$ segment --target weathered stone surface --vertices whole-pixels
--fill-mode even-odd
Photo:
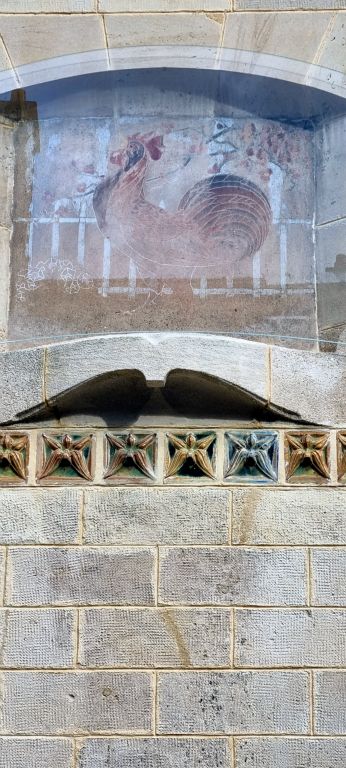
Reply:
[[[288,738],[250,738],[242,739],[238,738],[236,742],[236,757],[235,768],[344,768],[346,761],[346,739]]]
[[[204,334],[184,334],[184,345],[180,334],[170,333],[152,333],[148,334],[119,334],[52,345],[47,350],[47,392],[49,398],[53,398],[60,393],[94,377],[108,372],[134,369],[141,371],[150,383],[164,382],[169,372],[178,368],[214,375],[225,381],[250,390],[256,395],[265,399],[267,395],[268,351],[266,345],[252,342]]]
[[[138,768],[186,768],[217,768],[230,768],[230,751],[228,740],[222,738],[218,739],[160,738],[125,739],[119,738],[110,740],[104,739],[88,739],[80,745],[78,768]]]
[[[0,182],[0,221],[1,227],[11,228],[12,224],[11,217],[11,212],[13,200],[14,168],[14,154],[13,131],[13,124],[3,116],[0,125],[0,159],[1,163]],[[5,258],[3,255],[1,261]],[[3,238],[4,233],[1,233]]]
[[[0,604],[2,604],[2,598],[4,589],[5,569],[5,549],[2,547],[0,547]]]
[[[84,536],[85,542],[91,544],[195,544],[224,544],[228,542],[228,527],[230,503],[230,495],[228,491],[220,488],[193,488],[160,489],[131,488],[123,489],[115,488],[104,490],[90,490],[85,493]]]
[[[341,218],[316,228],[316,260],[317,282],[317,309],[319,326],[328,330],[320,336],[330,338],[328,329],[330,329],[336,340],[340,342],[337,350],[345,354],[345,346],[344,317],[342,309],[344,290],[344,273],[345,269],[344,254],[344,246],[346,234],[346,218]],[[340,403],[337,415],[339,419],[345,421],[345,412],[344,403]],[[336,194],[334,199],[344,201],[345,198],[341,187],[340,193]],[[332,396],[332,417],[334,412],[334,406],[337,396],[337,390]],[[325,402],[326,414],[329,407],[329,390]],[[343,168],[343,161],[339,158],[339,168]],[[345,361],[345,357],[337,355],[338,359]],[[324,384],[321,379],[320,386]],[[344,398],[343,391],[340,396]]]
[[[334,15],[332,23],[329,28],[318,58],[318,63],[320,66],[330,68],[330,69],[345,73],[346,71],[345,52],[344,48],[345,44],[344,32],[345,24],[345,14],[343,13]],[[331,82],[333,83],[332,77]]]
[[[102,27],[102,18],[97,16],[78,16],[41,14],[43,15],[4,15],[1,19],[1,31],[3,39],[14,67],[25,65],[59,56],[101,49],[105,47],[105,40]]]
[[[298,666],[343,666],[346,656],[346,611],[321,609],[269,610],[244,610],[238,609],[236,615],[235,662],[237,666],[271,667]]]
[[[279,13],[259,13],[253,14],[248,13],[245,17],[242,13],[228,14],[224,42],[224,47],[229,48],[276,55],[307,62],[313,62],[322,39],[332,18],[331,13],[318,14],[308,13],[301,15],[294,13],[286,13],[284,17]]]
[[[82,611],[80,622],[80,662],[83,666],[124,667],[184,667],[196,666],[201,667],[228,666],[230,661],[230,638],[231,618],[230,611],[223,609],[109,609],[93,609]]]
[[[9,294],[10,272],[10,230],[1,227],[0,232],[0,312],[0,338],[5,338],[7,334],[8,318],[8,302]],[[0,196],[1,198],[2,184],[0,180]]]
[[[312,551],[312,604],[319,605],[346,606],[346,550],[338,549],[321,549]]]
[[[39,548],[32,547],[11,549],[9,553],[9,578],[7,588],[7,601],[9,605],[72,604],[154,604],[154,575],[155,553],[151,549],[101,548],[94,549],[62,548]]]
[[[304,552],[288,550],[217,548],[165,548],[160,558],[160,579],[159,602],[163,604],[177,604],[272,605],[300,605],[306,602],[306,569]]]
[[[73,739],[16,738],[6,737],[0,739],[0,764],[1,768],[70,768],[72,763],[73,751]]]
[[[126,46],[175,45],[192,45],[217,47],[221,38],[223,16],[221,14],[220,19],[208,18],[207,14],[201,14],[195,15],[191,13],[162,15],[164,14],[145,14],[134,17],[125,15],[105,15],[105,21],[109,48],[122,48]]]
[[[2,609],[0,613],[0,665],[4,667],[32,668],[39,667],[53,667],[60,668],[73,666],[74,660],[74,635],[76,623],[73,610],[59,609],[38,609],[34,610],[12,609]]]
[[[315,728],[316,734],[344,735],[346,731],[346,673],[342,671],[315,672]]]
[[[251,545],[264,544],[294,544],[298,545],[331,544],[346,544],[346,494],[344,490],[312,489],[263,490],[258,488],[251,489],[238,489],[233,491],[232,544],[247,544]]]
[[[316,135],[317,166],[316,183],[316,214],[317,224],[333,221],[346,215],[346,183],[345,174],[341,171],[346,161],[346,151],[345,147],[346,137],[346,123],[344,117],[340,117],[328,121],[317,130]]]
[[[0,352],[0,369],[1,391],[0,416],[0,423],[14,419],[17,415],[26,411],[43,402],[43,376],[44,354],[43,348],[19,350],[7,352]]]
[[[2,732],[21,734],[72,734],[103,731],[112,733],[123,732],[150,733],[152,717],[152,674],[142,672],[67,672],[63,673],[43,672],[20,672],[12,671],[3,673],[3,706],[0,718],[0,728]]]
[[[53,544],[76,543],[78,536],[78,521],[82,499],[81,492],[69,488],[44,490],[42,489],[1,489],[0,498],[0,544]]]
[[[5,548],[1,547],[0,548],[0,604],[2,604],[2,598],[4,589],[5,569]]]
[[[288,10],[303,10],[307,11],[318,10],[333,10],[346,9],[346,4],[345,0],[234,0],[234,9],[239,11],[244,10],[250,11],[265,10],[283,11]]]
[[[344,359],[336,355],[286,349],[272,346],[272,364],[271,373],[272,387],[271,402],[285,404],[286,409],[299,413],[301,419],[317,423],[334,425],[345,421],[346,376]]]
[[[14,7],[13,0],[1,0],[0,13],[6,13],[10,14],[17,13],[78,13],[96,11],[96,4],[97,0],[16,0]]]
[[[158,733],[245,733],[249,732],[266,733],[307,733],[308,725],[308,675],[303,672],[184,672],[167,673],[159,674],[158,689],[159,717],[158,722]]]
[[[229,0],[99,0],[99,11],[118,13],[123,12],[129,13],[140,12],[163,12],[186,11],[221,11],[230,9]]]

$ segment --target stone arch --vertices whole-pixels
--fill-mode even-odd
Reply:
[[[194,69],[219,70],[264,76],[316,88],[341,97],[346,97],[346,80],[342,71],[306,60],[263,51],[249,50],[223,47],[221,52],[219,47],[199,45],[198,41],[193,45],[148,45],[119,48],[104,49],[67,53],[42,60],[36,59],[29,63],[16,66],[15,75],[12,70],[0,70],[0,88],[3,92],[11,89],[30,86],[70,77],[105,71],[164,67]]]

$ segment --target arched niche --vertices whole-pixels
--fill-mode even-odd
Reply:
[[[8,194],[4,218],[4,250],[11,248],[9,336],[23,344],[100,332],[214,332],[311,350],[318,349],[343,351],[345,279],[344,226],[345,99],[322,90],[289,82],[289,68],[277,69],[287,80],[257,74],[255,54],[251,74],[231,73],[221,66],[211,71],[195,47],[190,49],[190,68],[182,69],[179,54],[174,67],[154,68],[155,56],[138,70],[135,49],[130,69],[56,80],[14,93],[2,102],[4,167],[8,173],[6,190],[11,186],[11,168],[14,179],[12,211]],[[126,183],[144,160],[146,164],[129,200]],[[139,153],[126,167],[126,160],[133,137]],[[8,230],[13,225],[11,244]]]

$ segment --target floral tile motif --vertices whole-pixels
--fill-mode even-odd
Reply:
[[[29,437],[26,433],[16,432],[0,432],[0,485],[24,484],[27,480],[29,453]]]
[[[226,433],[226,453],[225,480],[236,483],[242,482],[255,483],[262,483],[276,482],[278,478],[278,433],[267,430],[244,431],[234,431]]]
[[[113,434],[107,433],[105,439],[105,461],[106,467],[104,475],[104,479],[110,482],[141,482],[155,481],[156,462],[157,456],[157,435],[153,433],[149,434],[128,432],[129,433]]]
[[[286,479],[292,483],[327,483],[330,476],[330,436],[328,432],[316,431],[293,431],[285,433],[285,451]]]
[[[190,432],[186,433],[166,433],[165,480],[198,479],[215,479],[216,434],[213,432],[199,432],[197,433]]]
[[[65,434],[42,434],[40,441],[42,449],[38,451],[39,462],[37,478],[40,483],[47,484],[57,484],[61,483],[74,484],[84,481],[92,482],[94,473],[94,439],[92,434],[83,435],[63,433]]]
[[[338,481],[341,482],[346,483],[346,432],[337,432],[337,459]]]

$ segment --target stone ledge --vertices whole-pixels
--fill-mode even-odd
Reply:
[[[257,401],[269,406],[273,412],[293,419],[328,425],[341,424],[345,421],[346,367],[345,356],[305,352],[222,336],[204,334],[154,333],[98,336],[59,343],[27,350],[16,350],[0,353],[0,371],[2,375],[3,386],[0,422],[9,423],[39,411],[43,404],[43,375],[46,401],[53,405],[60,395],[96,378],[118,372],[141,371],[150,387],[162,387],[169,373],[174,370],[191,371],[208,375],[251,395]],[[46,365],[43,373],[43,364],[46,354]],[[273,358],[270,370],[270,353]]]

